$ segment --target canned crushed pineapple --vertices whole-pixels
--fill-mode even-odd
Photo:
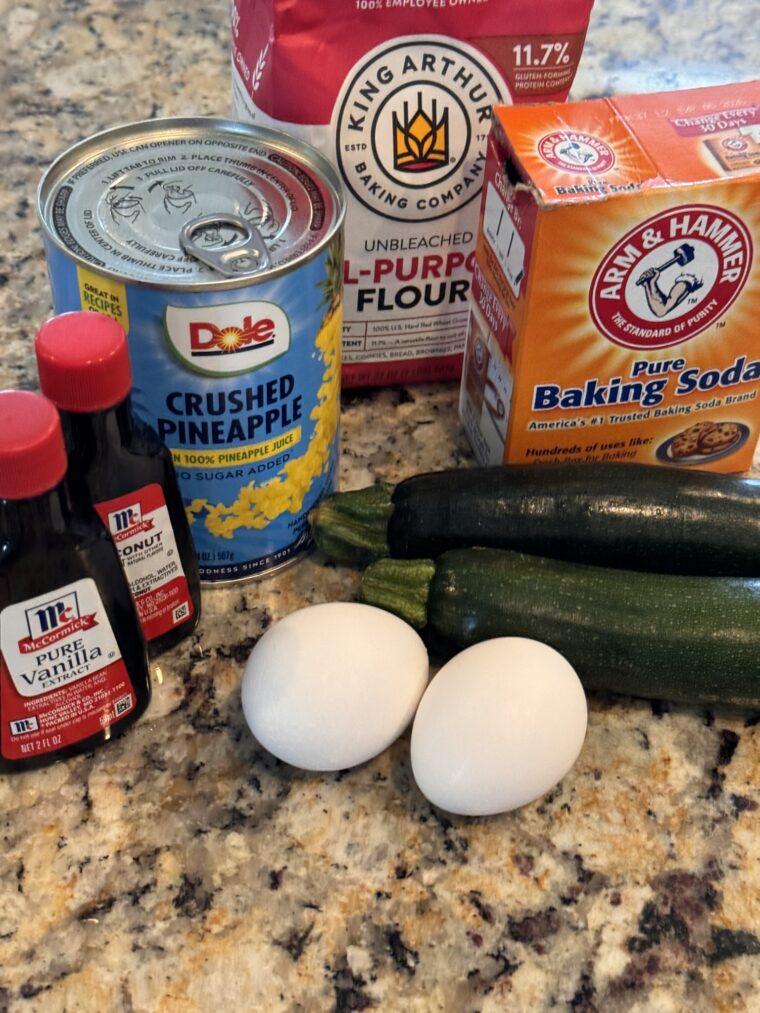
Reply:
[[[61,155],[43,177],[37,197],[56,312],[87,308],[114,316],[127,330],[134,376],[133,401],[137,414],[155,428],[172,453],[205,581],[225,581],[263,574],[296,558],[311,547],[307,513],[335,485],[338,449],[344,200],[334,171],[316,151],[282,133],[223,120],[195,118],[148,121],[116,128],[84,141]]]

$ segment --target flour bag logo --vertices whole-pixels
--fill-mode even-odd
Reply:
[[[365,55],[346,79],[335,104],[333,119],[337,162],[349,191],[368,209],[390,220],[423,222],[438,219],[460,209],[480,194],[492,104],[504,100],[499,73],[482,54],[463,43],[446,38],[413,36],[382,44]]]
[[[438,167],[447,165],[449,160],[448,129],[449,108],[444,108],[439,117],[436,98],[432,99],[430,115],[423,106],[423,94],[420,90],[417,94],[417,106],[410,114],[408,101],[403,102],[403,116],[399,117],[397,112],[393,111],[394,153],[394,168],[402,172],[425,173]]]
[[[752,243],[748,230],[737,216],[721,208],[708,205],[686,205],[669,209],[643,222],[624,236],[605,256],[596,271],[590,288],[589,305],[591,316],[599,330],[616,344],[635,349],[667,347],[689,340],[718,321],[738,296],[747,280],[753,256]]]
[[[184,364],[196,372],[214,375],[238,375],[258,368],[287,352],[290,346],[291,332],[289,320],[283,309],[275,303],[261,301],[200,307],[187,307],[167,306],[165,313],[165,334],[171,348]]]

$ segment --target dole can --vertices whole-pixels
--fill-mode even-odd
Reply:
[[[55,313],[85,308],[115,317],[127,331],[133,372],[132,404],[137,415],[154,428],[171,451],[198,554],[201,578],[210,583],[261,575],[296,559],[311,547],[307,512],[336,485],[338,455],[344,198],[336,174],[324,158],[307,145],[280,132],[219,119],[177,118],[128,124],[93,136],[64,152],[45,173],[38,191],[38,213],[42,225]]]

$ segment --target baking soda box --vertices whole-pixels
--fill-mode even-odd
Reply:
[[[624,461],[733,472],[749,467],[760,430],[760,266],[755,260],[760,244],[760,80],[742,84],[563,104],[496,107],[489,144],[471,293],[471,312],[460,398],[460,416],[481,463],[552,461]]]

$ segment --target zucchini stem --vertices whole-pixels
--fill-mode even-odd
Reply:
[[[408,560],[383,558],[368,566],[363,575],[358,596],[362,602],[383,608],[397,615],[415,628],[420,629],[427,625],[427,606],[431,581],[435,574],[435,563],[431,560]]]
[[[390,554],[387,538],[388,521],[393,511],[391,499],[395,486],[388,483],[380,483],[358,490],[334,494],[325,498],[309,513],[309,521],[316,546],[336,563],[361,566]]]

